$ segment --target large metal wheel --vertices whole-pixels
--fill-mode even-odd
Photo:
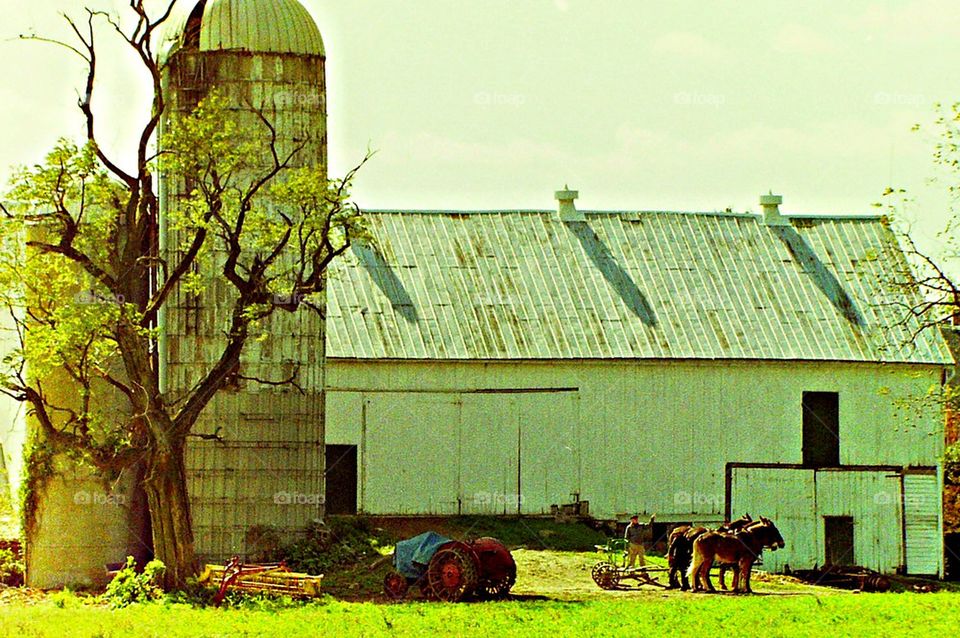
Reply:
[[[388,572],[384,579],[384,592],[386,596],[393,600],[399,600],[404,598],[409,588],[409,584],[406,578],[398,572]]]
[[[438,550],[430,561],[427,571],[427,581],[429,590],[429,597],[450,602],[457,602],[464,599],[474,592],[478,585],[479,578],[477,565],[471,552],[463,547],[454,545]]]
[[[480,584],[479,591],[482,598],[486,600],[501,600],[507,597],[509,593],[516,581],[516,568],[513,564],[504,576],[496,580],[485,581]]]

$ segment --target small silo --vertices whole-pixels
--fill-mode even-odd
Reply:
[[[288,386],[269,386],[239,378],[212,400],[194,431],[220,439],[192,438],[186,451],[196,548],[202,560],[221,560],[235,554],[250,555],[257,551],[257,538],[266,526],[288,537],[323,515],[323,384],[324,325],[320,314],[304,308],[295,313],[280,311],[268,322],[266,340],[250,340],[242,358],[240,376],[277,381],[297,370],[299,390]],[[213,89],[228,102],[229,114],[249,138],[261,141],[263,168],[273,165],[268,144],[271,136],[260,115],[276,128],[281,156],[303,144],[291,166],[326,165],[325,56],[319,28],[298,0],[201,0],[180,21],[164,55],[164,89],[168,111],[161,129],[169,125],[169,119],[190,113]],[[159,358],[165,393],[174,398],[190,390],[222,352],[233,299],[231,284],[213,279],[198,295],[179,289],[161,317]],[[196,185],[190,175],[166,174],[161,176],[161,252],[172,259],[178,236],[165,221]],[[257,205],[273,206],[266,193]]]

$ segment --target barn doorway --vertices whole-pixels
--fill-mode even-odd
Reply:
[[[325,514],[330,515],[357,515],[357,445],[327,445],[325,453]]]
[[[854,518],[847,516],[824,516],[825,564],[829,566],[847,566],[855,564],[854,541]]]
[[[810,468],[829,467],[836,467],[840,465],[839,393],[834,392],[802,392],[802,421],[803,435],[802,447],[803,465]]]

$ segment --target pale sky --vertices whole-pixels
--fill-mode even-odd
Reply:
[[[319,23],[327,48],[331,174],[342,174],[361,158],[369,144],[380,152],[356,181],[355,198],[364,207],[397,209],[552,209],[553,191],[566,184],[581,191],[580,208],[606,210],[758,210],[757,197],[771,189],[784,196],[786,213],[869,213],[887,185],[906,186],[919,197],[917,233],[931,238],[946,218],[944,187],[926,183],[936,173],[931,160],[933,136],[909,130],[935,118],[934,103],[960,101],[960,3],[955,0],[667,2],[611,0],[485,0],[469,3],[452,0],[301,0]],[[21,32],[66,36],[57,12],[124,5],[120,0],[0,0],[3,23],[0,27],[0,167],[38,160],[58,136],[82,133],[75,102],[83,71],[64,50],[16,39]],[[107,83],[98,97],[104,141],[123,149],[137,104],[135,83],[124,77],[117,53],[101,69]]]

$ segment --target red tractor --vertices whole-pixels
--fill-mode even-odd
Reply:
[[[384,580],[384,591],[387,596],[396,600],[402,599],[412,584],[418,587],[427,599],[456,602],[471,598],[486,600],[506,598],[516,579],[516,564],[508,549],[498,540],[486,537],[466,542],[454,541],[430,531],[410,539],[397,543],[393,561],[395,570],[387,574]]]

